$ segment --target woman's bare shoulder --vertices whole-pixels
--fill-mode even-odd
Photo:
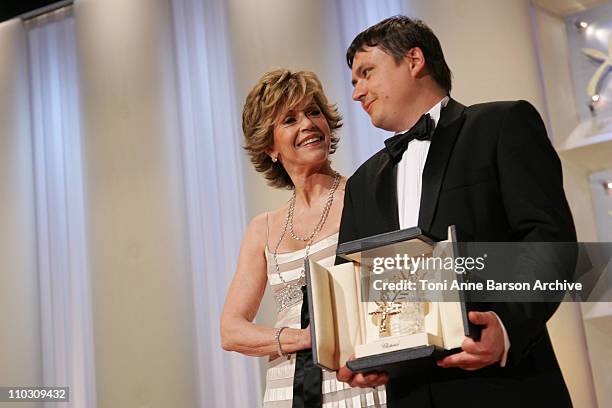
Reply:
[[[251,238],[259,236],[263,236],[265,238],[268,222],[268,218],[269,214],[268,212],[264,212],[257,215],[251,219],[247,228],[245,235],[246,238]]]
[[[257,242],[258,247],[264,248],[267,243],[266,240],[270,232],[270,231],[286,211],[286,205],[274,210],[261,213],[252,218],[247,228],[245,235],[245,239],[251,241],[252,243]]]
[[[288,208],[288,204],[286,203],[280,207],[263,214],[267,214],[267,220],[268,224],[271,228],[276,227],[284,221],[286,217]]]

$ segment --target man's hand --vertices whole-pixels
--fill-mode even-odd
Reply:
[[[462,344],[463,352],[448,356],[438,361],[437,365],[444,368],[455,367],[470,371],[479,369],[497,362],[502,358],[504,351],[504,337],[503,330],[496,316],[491,312],[475,312],[469,312],[469,319],[472,323],[483,327],[479,342],[466,337]]]
[[[354,373],[345,365],[340,368],[337,373],[337,380],[339,381],[348,383],[352,387],[357,387],[364,388],[375,387],[386,384],[389,380],[389,374],[382,372],[371,372],[363,374],[361,373]]]

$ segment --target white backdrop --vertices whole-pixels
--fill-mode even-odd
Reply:
[[[253,369],[256,359],[235,357],[219,348],[218,316],[233,269],[242,231],[251,216],[281,205],[287,193],[270,190],[240,148],[239,116],[245,96],[261,75],[271,68],[311,69],[318,73],[331,100],[338,103],[346,123],[333,165],[347,175],[367,156],[380,148],[385,135],[374,130],[358,105],[350,100],[350,75],[343,56],[352,35],[381,18],[400,12],[425,19],[439,36],[455,78],[453,96],[466,104],[495,99],[528,99],[543,113],[544,100],[532,34],[529,1],[447,0],[410,1],[194,0],[75,0],[76,61],[62,60],[79,68],[79,93],[68,85],[59,91],[80,107],[81,128],[64,128],[56,141],[64,161],[53,160],[39,153],[32,164],[34,138],[43,133],[29,122],[39,86],[30,94],[28,71],[27,34],[15,21],[0,24],[0,75],[2,119],[0,126],[3,219],[0,298],[2,318],[24,341],[2,335],[0,343],[18,351],[19,360],[0,349],[0,380],[43,382],[42,359],[69,362],[46,377],[67,378],[78,369],[84,370],[82,389],[92,396],[94,376],[97,407],[253,407],[259,400],[263,377]],[[39,294],[38,268],[29,259],[63,255],[66,267],[57,266],[65,276],[82,267],[90,273],[92,313],[68,313],[70,297],[49,302],[43,292],[51,288],[43,279]],[[70,318],[65,324],[75,329],[82,348],[66,352],[68,343],[56,333],[64,348],[39,352],[50,331],[40,324],[40,311]],[[47,242],[34,233],[34,201],[41,227],[59,231],[59,241]],[[46,225],[43,216],[52,201],[65,206],[76,225],[53,212]],[[93,362],[84,357],[71,366],[71,355],[88,356],[88,329],[93,330]],[[59,111],[56,101],[43,107],[52,111],[53,123],[74,108]],[[275,310],[264,305],[257,320],[272,321]],[[38,188],[54,187],[43,196],[33,197],[36,162]],[[23,361],[26,368],[8,371],[14,361]],[[87,281],[77,281],[63,289],[73,291]],[[22,320],[5,310],[20,310]],[[79,196],[79,171],[82,177],[83,195]],[[83,238],[71,247],[69,237]],[[582,372],[572,365],[569,372]]]
[[[222,351],[219,336],[219,321],[226,293],[232,277],[245,225],[244,198],[240,154],[241,130],[239,126],[240,116],[235,108],[232,65],[228,48],[227,19],[224,0],[173,0],[180,124],[187,211],[191,271],[193,278],[193,289],[197,352],[200,407],[246,407],[262,399],[260,377],[256,359]]]
[[[62,385],[70,388],[69,407],[96,407],[95,376],[90,288],[85,229],[79,98],[76,46],[74,24],[71,7],[67,7],[27,22],[30,76],[32,136],[36,206],[36,227],[41,318],[41,337],[44,386]],[[44,405],[50,407],[57,404],[49,402]]]

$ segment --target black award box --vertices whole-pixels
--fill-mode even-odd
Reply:
[[[450,226],[447,240],[436,239],[417,227],[395,231],[341,244],[337,247],[337,255],[348,262],[328,267],[307,259],[305,265],[312,345],[315,364],[329,370],[336,370],[346,364],[353,372],[385,371],[393,376],[401,371],[418,369],[446,355],[458,352],[465,336],[479,338],[479,328],[470,324],[467,315],[469,301],[461,287],[453,289],[448,283],[454,281],[461,283],[467,278],[448,266],[459,254],[460,245],[457,241],[455,228]],[[422,288],[420,281],[446,282],[446,289],[432,292]],[[396,261],[406,268],[388,268],[390,261]],[[388,285],[384,288],[380,288],[384,281]]]

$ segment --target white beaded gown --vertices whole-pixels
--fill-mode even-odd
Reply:
[[[386,408],[386,398],[384,386],[375,388],[352,388],[347,384],[336,380],[335,372],[323,370],[322,387],[322,398],[323,408],[350,408],[375,407]],[[266,380],[266,387],[263,404],[263,408],[290,408],[292,404],[293,390],[293,380],[295,368],[296,355],[292,353],[289,359],[271,356],[268,365]],[[275,327],[283,327],[300,328],[300,318],[302,303],[301,297],[292,304],[287,304],[281,300],[281,290],[286,286],[280,279],[276,270],[272,253],[266,248],[266,254],[268,281],[271,286],[276,302],[278,312]],[[290,283],[299,280],[304,257],[305,249],[292,252],[277,254],[279,269],[285,282]],[[312,244],[310,251],[310,258],[326,266],[333,266],[338,237],[337,233]]]

